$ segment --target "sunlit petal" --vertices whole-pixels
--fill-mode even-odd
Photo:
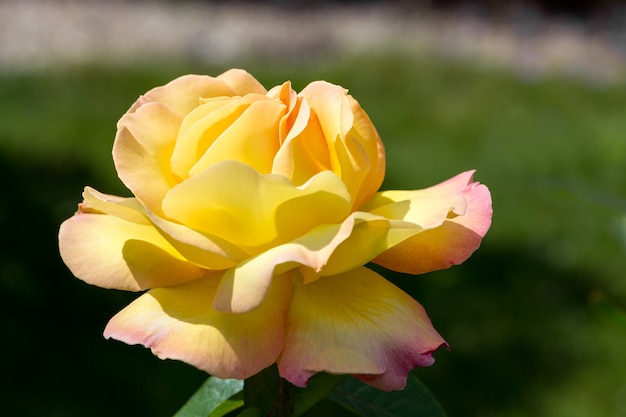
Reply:
[[[349,211],[350,198],[343,184],[336,175],[330,172],[322,172],[300,187],[296,187],[286,178],[280,175],[262,175],[246,165],[235,161],[223,161],[208,168],[203,172],[174,187],[168,194],[163,203],[164,210],[168,217],[189,227],[218,237],[254,252],[287,242],[304,234],[317,225],[339,223],[345,218]]]
[[[273,162],[272,172],[284,175],[297,185],[304,183],[311,177],[322,171],[332,169],[328,144],[324,136],[316,115],[310,111],[308,103],[304,100],[299,100],[298,104],[291,116],[295,118],[290,121],[281,147],[277,152]]]
[[[286,107],[282,102],[261,96],[264,99],[254,101],[224,130],[214,140],[210,147],[198,158],[197,162],[190,171],[190,175],[196,175],[213,164],[226,160],[234,160],[243,162],[261,173],[270,173],[274,156],[280,145],[278,136],[280,119],[286,113]]]
[[[253,102],[251,98],[216,97],[218,98],[202,99],[201,104],[186,116],[181,124],[171,158],[172,172],[182,179],[186,179],[189,175],[189,171],[198,161],[198,157],[204,154],[220,135],[229,128]]]
[[[122,117],[118,123],[118,129],[113,148],[113,156],[117,172],[122,181],[133,193],[137,197],[152,210],[159,213],[161,200],[170,188],[177,182],[171,172],[169,160],[173,150],[181,117],[160,103],[151,103],[143,106],[133,113],[128,113]]]
[[[346,90],[341,87],[326,82],[318,81],[307,85],[299,95],[305,99],[316,115],[328,144],[332,168],[342,179],[353,197],[354,207],[357,208],[374,194],[381,184],[384,176],[385,168],[385,157],[383,145],[376,131],[367,115],[352,97],[346,94]]]
[[[265,94],[266,90],[253,76],[244,70],[240,69],[231,69],[216,77],[221,81],[222,81],[235,91],[236,94],[241,96],[252,93],[259,94]]]
[[[216,97],[223,96],[233,96],[238,94],[228,83],[228,76],[223,80],[214,77],[203,75],[195,75],[191,74],[182,76],[173,80],[165,85],[152,89],[138,99],[131,107],[128,112],[131,113],[147,103],[157,102],[182,115],[187,114],[197,106],[200,98]]]

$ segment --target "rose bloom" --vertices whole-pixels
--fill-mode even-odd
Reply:
[[[344,88],[322,81],[313,82],[296,94],[288,81],[268,91],[247,72],[235,69],[216,76],[185,75],[140,97],[120,120],[112,152],[118,176],[135,196],[129,199],[105,194],[86,186],[78,212],[60,226],[59,238],[60,254],[75,276],[99,287],[145,292],[111,319],[104,332],[105,337],[148,347],[159,357],[181,360],[220,378],[246,378],[277,362],[280,375],[300,387],[315,373],[351,374],[382,391],[404,388],[409,370],[434,363],[433,352],[446,343],[433,327],[420,303],[364,265],[370,261],[396,271],[418,274],[462,263],[477,249],[492,220],[491,198],[487,188],[472,180],[472,172],[464,172],[438,185],[423,190],[378,192],[385,172],[384,146],[368,116]]]

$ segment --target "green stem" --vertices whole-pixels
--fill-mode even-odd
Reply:
[[[271,412],[270,413],[270,417],[274,416],[274,412],[276,412],[276,417],[293,417],[294,413],[294,386],[286,380],[284,378],[280,378],[279,383],[277,397]]]

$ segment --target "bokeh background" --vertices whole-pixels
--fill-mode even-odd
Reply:
[[[476,179],[491,187],[495,210],[493,226],[479,251],[462,266],[417,277],[382,272],[421,302],[453,350],[437,352],[434,367],[415,370],[451,416],[626,417],[626,86],[626,9],[615,1],[540,2],[450,1],[341,2],[285,1],[264,2],[70,1],[0,0],[0,177],[4,188],[0,202],[0,353],[2,358],[0,416],[172,416],[207,376],[182,362],[156,360],[147,349],[104,340],[101,333],[109,318],[137,295],[92,287],[72,277],[59,258],[56,237],[59,224],[74,213],[84,184],[110,194],[129,195],[116,176],[110,153],[117,120],[140,94],[183,73],[218,74],[231,67],[246,68],[268,88],[290,78],[297,90],[314,80],[324,79],[347,87],[369,114],[386,144],[389,161],[385,189],[412,189],[426,187],[468,169],[477,169]],[[325,403],[309,415],[332,414]]]

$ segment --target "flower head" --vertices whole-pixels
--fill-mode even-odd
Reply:
[[[385,172],[384,147],[368,116],[344,88],[324,82],[313,82],[297,94],[287,82],[268,91],[246,71],[230,70],[217,77],[188,75],[151,90],[137,100],[119,122],[112,155],[119,176],[135,197],[125,198],[103,194],[86,186],[78,212],[60,226],[59,243],[62,258],[77,278],[102,287],[145,292],[110,320],[104,336],[149,347],[158,357],[179,359],[222,378],[246,378],[277,362],[282,377],[302,387],[315,372],[351,374],[382,390],[401,389],[411,368],[433,364],[432,353],[445,343],[417,302],[364,264],[374,262],[393,270],[416,274],[448,267],[463,262],[478,247],[491,222],[491,201],[488,188],[473,181],[471,171],[424,190],[378,192]]]

